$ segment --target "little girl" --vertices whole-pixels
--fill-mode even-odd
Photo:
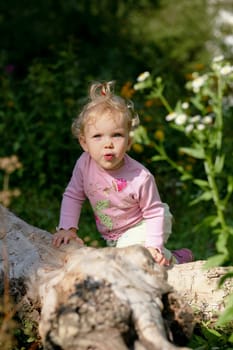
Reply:
[[[157,263],[168,266],[173,263],[181,263],[193,261],[192,251],[185,248],[171,252],[164,247],[171,232],[171,215],[166,204],[161,202],[154,176],[142,165],[125,153],[130,149],[132,141],[131,132],[139,125],[139,118],[133,107],[133,103],[113,94],[113,82],[106,83],[93,83],[90,88],[90,99],[72,125],[72,133],[79,141],[84,152],[77,161],[70,181],[63,195],[59,226],[53,237],[53,245],[59,247],[62,242],[66,245],[72,238],[83,244],[83,241],[76,235],[82,204],[87,197],[93,209],[98,230],[107,243],[119,248],[140,243],[148,249]]]

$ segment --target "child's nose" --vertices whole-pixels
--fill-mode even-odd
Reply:
[[[111,139],[112,138],[107,138],[105,141],[105,146],[103,147],[108,148],[112,148],[113,147],[113,143]]]

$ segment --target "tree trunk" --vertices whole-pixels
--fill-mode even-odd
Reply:
[[[31,226],[0,205],[1,269],[2,273],[1,290],[6,286],[6,275],[8,275],[10,292],[17,304],[17,311],[20,318],[35,322],[45,350],[56,349],[72,350],[76,349],[117,350],[131,349],[140,350],[166,350],[183,349],[193,331],[194,319],[190,305],[194,305],[210,317],[224,307],[223,297],[232,289],[227,285],[221,290],[216,289],[216,282],[226,270],[221,268],[203,271],[203,262],[178,265],[168,270],[157,265],[145,248],[138,246],[118,249],[114,248],[99,248],[81,247],[75,241],[55,249],[51,244],[52,235],[44,230]]]

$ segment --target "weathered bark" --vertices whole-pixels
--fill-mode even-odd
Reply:
[[[191,308],[188,303],[192,304],[195,298],[195,306],[203,307],[202,297],[205,304],[208,297],[208,291],[215,296],[215,303],[210,305],[211,311],[216,311],[223,307],[222,297],[216,289],[216,285],[210,277],[216,270],[206,273],[202,270],[202,262],[191,263],[173,267],[168,271],[155,264],[148,251],[142,247],[136,246],[121,249],[80,247],[77,243],[73,242],[56,250],[51,244],[52,234],[30,225],[0,206],[0,231],[2,252],[7,251],[7,259],[6,254],[2,254],[1,264],[2,274],[8,270],[11,293],[18,304],[19,316],[37,322],[44,349],[48,350],[57,348],[66,350],[81,349],[92,349],[103,350],[113,348],[117,350],[131,349],[140,350],[172,350],[184,345],[192,333],[194,321]],[[204,296],[205,288],[201,288],[196,278],[201,278],[202,284],[209,288]],[[180,290],[185,297],[178,295],[175,290]],[[226,287],[225,293],[229,292],[230,288]],[[8,260],[8,269],[5,265]]]
[[[171,270],[168,270],[168,283],[174,287],[175,289],[191,307],[195,310],[198,317],[204,320],[214,322],[225,308],[226,301],[226,297],[233,292],[233,286],[232,279],[227,279],[221,288],[219,287],[219,283],[222,277],[228,272],[233,270],[233,267],[217,267],[209,269],[205,268],[206,261],[198,261],[187,264],[174,266]]]

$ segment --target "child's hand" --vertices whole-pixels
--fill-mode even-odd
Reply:
[[[154,259],[159,265],[168,266],[170,265],[170,261],[166,259],[164,255],[157,249],[152,247],[147,247],[147,248],[151,254]]]
[[[70,229],[66,230],[62,229],[58,231],[53,235],[52,243],[54,246],[58,248],[62,243],[67,244],[68,244],[71,239],[76,240],[78,243],[83,245],[84,244],[83,240],[78,237],[76,233],[76,230]]]

